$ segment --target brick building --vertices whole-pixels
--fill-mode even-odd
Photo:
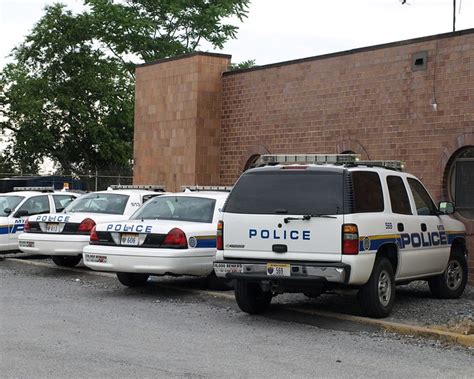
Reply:
[[[407,171],[421,178],[437,201],[441,199],[455,200],[458,208],[457,217],[467,224],[470,255],[470,277],[472,283],[474,277],[474,29],[375,46],[235,71],[227,71],[231,56],[218,54],[196,53],[139,66],[136,71],[136,98],[134,148],[134,183],[163,183],[172,191],[184,184],[212,184],[231,185],[254,159],[263,153],[339,153],[351,151],[361,154],[364,159],[395,159],[405,161]]]

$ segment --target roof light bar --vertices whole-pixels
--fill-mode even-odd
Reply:
[[[52,186],[42,186],[44,187],[38,186],[33,186],[29,187],[15,187],[14,186],[13,191],[31,191],[50,192],[54,192],[54,187]]]
[[[401,161],[393,160],[367,160],[365,161],[360,161],[356,162],[358,166],[359,165],[382,167],[393,169],[400,171],[402,171],[405,167],[405,162]]]
[[[161,191],[161,192],[165,191],[165,187],[162,185],[111,185],[109,188],[113,190],[125,189],[132,190],[146,190]]]
[[[218,191],[227,192],[231,191],[233,187],[231,186],[208,186],[195,185],[191,186],[181,186],[181,189],[183,192],[187,190],[192,191]]]
[[[295,164],[299,163],[314,164],[319,164],[332,163],[336,164],[353,163],[358,161],[360,157],[358,154],[322,154],[292,155],[279,154],[275,155],[261,155],[255,165],[264,164]]]

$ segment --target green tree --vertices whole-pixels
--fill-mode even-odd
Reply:
[[[132,156],[134,90],[133,76],[135,64],[164,58],[196,50],[204,39],[220,49],[227,40],[236,36],[237,27],[222,22],[233,15],[240,19],[245,17],[249,0],[131,0],[125,1],[101,0],[84,0],[89,9],[81,14],[74,14],[61,5],[46,7],[44,15],[21,45],[12,52],[14,63],[7,65],[0,74],[0,129],[11,133],[8,152],[16,169],[24,171],[36,170],[45,157],[50,157],[65,173],[88,174],[96,170],[114,170],[129,169]]]

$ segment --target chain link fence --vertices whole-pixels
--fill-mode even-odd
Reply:
[[[124,175],[110,172],[98,172],[93,175],[46,175],[28,174],[6,173],[0,173],[0,193],[8,192],[13,190],[13,187],[22,186],[52,186],[57,189],[63,189],[64,183],[68,183],[69,189],[73,190],[94,191],[105,190],[111,185],[128,185],[133,184],[133,177],[130,172]]]

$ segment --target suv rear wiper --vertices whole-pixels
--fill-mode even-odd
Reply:
[[[284,218],[284,222],[288,224],[290,220],[300,220],[307,221],[314,217],[315,218],[338,218],[335,216],[326,215],[320,214],[307,214],[309,215],[304,215],[301,217],[288,217]]]

